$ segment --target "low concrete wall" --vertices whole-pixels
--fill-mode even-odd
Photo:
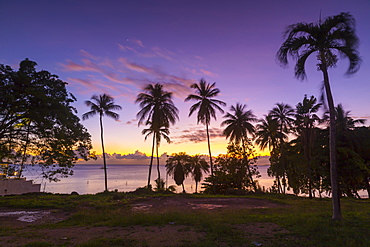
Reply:
[[[32,180],[27,181],[24,179],[0,179],[0,196],[9,195],[18,195],[28,193],[36,192],[40,192],[41,184],[33,184]]]

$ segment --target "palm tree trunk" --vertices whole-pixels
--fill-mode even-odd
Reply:
[[[105,192],[109,191],[108,190],[107,181],[107,171],[106,162],[105,153],[103,137],[103,127],[102,116],[100,113],[100,119],[101,135],[102,152],[103,154],[103,160],[105,180]]]
[[[206,130],[208,143],[208,147],[210,159],[211,176],[213,190],[213,194],[216,194],[216,190],[215,185],[213,169],[213,165],[211,152],[210,141],[209,133],[208,124],[206,124]]]
[[[157,168],[158,178],[158,182],[160,182],[160,176],[161,178],[160,173],[159,160],[158,151],[158,147],[159,145],[157,141],[156,144],[156,149],[157,163]]]
[[[197,194],[197,191],[198,181],[195,181],[196,183],[195,193]]]
[[[184,186],[184,183],[182,183],[183,193],[186,193]]]
[[[327,70],[326,64],[321,64],[321,69],[323,73],[324,78],[324,82],[326,93],[329,108],[330,118],[329,146],[330,156],[330,172],[332,192],[332,204],[333,212],[332,219],[337,220],[341,220],[342,218],[340,202],[340,194],[338,180],[338,172],[336,154],[336,134],[335,111],[333,98],[330,87],[329,78]],[[321,56],[324,57],[323,52],[321,52]],[[321,60],[325,62],[325,57]]]
[[[155,137],[156,138],[155,132],[153,135],[152,151],[151,159],[149,167],[148,180],[147,186],[148,190],[151,190],[150,186],[150,182],[151,174],[153,159],[154,153]]]

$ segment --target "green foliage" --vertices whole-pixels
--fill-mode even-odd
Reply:
[[[246,151],[240,146],[234,143],[230,143],[228,147],[228,151],[226,155],[221,154],[216,158],[214,166],[214,177],[216,188],[216,193],[221,194],[226,194],[232,192],[239,193],[243,193],[253,190],[253,181],[251,181],[251,176],[260,177],[257,167],[254,165],[258,158],[254,156],[254,152],[252,144],[249,142],[246,144],[248,145]],[[205,193],[210,193],[212,190],[211,177],[207,177],[203,185],[205,188]],[[234,189],[239,190],[239,192],[233,191]]]
[[[58,177],[64,177],[72,174],[72,168],[78,159],[88,159],[91,146],[91,141],[89,133],[80,123],[79,118],[75,115],[76,111],[71,104],[77,99],[65,89],[67,83],[47,71],[35,71],[36,63],[27,59],[20,63],[19,71],[14,71],[10,66],[0,65],[0,105],[0,161],[9,163],[16,167],[19,176],[21,176],[23,165],[30,164],[40,166],[42,171],[42,176],[50,180],[58,181]]]

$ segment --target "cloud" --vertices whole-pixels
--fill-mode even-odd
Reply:
[[[151,158],[151,157],[146,155],[146,154],[141,152],[137,150],[134,152],[136,153],[124,155],[118,154],[113,154],[116,160],[117,159],[128,159],[143,160]]]
[[[205,75],[211,77],[219,77],[219,75],[210,71],[202,69],[199,70]]]
[[[146,64],[139,63],[132,60],[132,57],[155,57],[155,63],[158,63],[158,58],[172,61],[176,54],[170,51],[157,47],[149,47],[143,44],[142,40],[134,39],[130,39],[128,45],[118,44],[118,49],[125,52],[135,53],[129,57],[123,56],[104,58],[91,53],[85,50],[79,51],[82,57],[80,61],[67,60],[66,63],[60,64],[63,71],[70,72],[74,72],[73,76],[68,77],[70,81],[83,87],[93,92],[100,91],[104,91],[115,96],[119,95],[134,100],[138,92],[142,90],[147,84],[161,83],[165,90],[172,92],[174,97],[184,98],[192,92],[190,86],[198,81],[192,78],[186,78],[186,68],[181,75],[167,72],[164,68],[154,65],[148,65],[145,58]],[[196,73],[201,76],[207,75],[217,75],[207,70],[195,70],[189,70],[192,77]]]
[[[194,127],[192,128],[187,130],[183,130],[180,135],[172,137],[174,144],[178,144],[186,142],[192,142],[196,143],[203,142],[207,141],[207,137],[206,130],[202,127]],[[222,135],[223,130],[219,128],[210,128],[209,130],[210,138],[224,137],[223,133]]]

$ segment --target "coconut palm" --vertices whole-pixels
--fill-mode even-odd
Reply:
[[[195,155],[191,157],[190,157],[189,161],[190,167],[190,171],[194,180],[196,184],[195,193],[197,193],[197,191],[198,183],[202,180],[203,176],[203,172],[208,173],[209,171],[209,165],[204,158],[203,158],[199,155]]]
[[[278,120],[269,115],[265,115],[265,119],[260,119],[256,127],[255,138],[256,143],[262,150],[268,148],[271,156],[270,160],[271,164],[272,171],[278,169],[275,167],[278,159],[279,149],[279,144],[288,137],[280,130],[280,126]],[[282,191],[281,190],[280,179],[281,172],[275,172],[276,178],[278,185],[278,192]]]
[[[168,129],[170,125],[175,123],[178,118],[178,109],[174,105],[171,99],[172,93],[163,90],[163,86],[158,83],[154,85],[150,84],[144,88],[144,93],[139,93],[135,102],[140,104],[141,110],[137,114],[138,120],[139,118],[138,125],[142,124],[149,125],[153,132],[152,156],[149,168],[148,181],[147,187],[150,189],[150,182],[153,159],[154,144],[155,146],[161,138],[156,136],[160,131],[160,129]]]
[[[185,192],[184,183],[183,183],[185,179],[188,175],[190,171],[190,161],[191,157],[185,153],[181,152],[177,154],[172,154],[172,156],[167,160],[166,167],[167,174],[172,175],[175,182],[178,186],[182,184],[183,192],[184,194]]]
[[[161,181],[160,175],[159,160],[159,156],[158,151],[162,137],[169,143],[171,142],[169,137],[170,131],[169,133],[169,129],[164,126],[159,128],[160,129],[156,128],[154,129],[151,124],[151,122],[148,122],[149,125],[150,123],[150,127],[148,129],[144,129],[142,132],[143,135],[145,135],[145,140],[149,137],[147,136],[153,135],[153,142],[155,141],[156,152],[157,162],[157,170],[158,176],[157,180],[160,181]],[[154,152],[154,142],[152,148],[151,163],[153,162]]]
[[[114,104],[114,102],[113,97],[109,95],[104,93],[104,94],[97,96],[99,95],[93,95],[90,100],[85,101],[86,106],[90,107],[90,111],[85,113],[82,115],[82,119],[85,120],[98,114],[100,123],[101,141],[103,157],[103,164],[105,179],[105,191],[108,191],[107,180],[106,160],[105,155],[103,132],[103,117],[105,116],[113,118],[114,120],[118,120],[120,115],[112,111],[117,110],[121,110],[122,108],[121,106]]]
[[[272,118],[277,120],[279,124],[280,131],[285,132],[283,133],[287,134],[291,131],[292,125],[294,121],[294,117],[295,115],[294,110],[290,105],[283,103],[277,103],[275,107],[269,112],[269,114]]]
[[[197,124],[201,123],[205,125],[206,129],[208,145],[209,155],[210,161],[211,175],[213,187],[214,194],[215,192],[212,157],[210,144],[209,129],[211,118],[214,118],[216,121],[216,110],[222,113],[224,113],[223,109],[219,106],[226,106],[226,103],[220,100],[212,99],[218,95],[220,91],[219,89],[215,87],[215,83],[211,84],[207,83],[204,79],[201,79],[199,84],[192,84],[191,88],[195,88],[196,94],[191,94],[184,100],[187,101],[194,100],[198,102],[190,107],[189,116],[190,116],[196,111],[198,111],[197,116]]]
[[[276,119],[279,125],[279,131],[285,133],[283,134],[288,134],[292,132],[293,123],[295,119],[294,118],[295,114],[294,110],[290,105],[283,103],[277,103],[275,107],[270,111],[269,110],[269,115],[273,118],[271,119]],[[281,159],[280,165],[283,172],[283,193],[285,193],[286,184],[285,175],[285,150],[286,144],[284,140],[280,140],[279,151]]]
[[[236,106],[231,106],[230,111],[234,113],[228,113],[224,116],[225,120],[221,123],[221,126],[227,125],[223,132],[227,139],[229,137],[230,142],[234,142],[239,145],[241,142],[244,157],[248,164],[248,158],[249,158],[246,154],[246,144],[248,141],[248,134],[253,136],[255,132],[255,128],[251,122],[256,122],[258,121],[256,117],[251,110],[246,111],[246,104],[242,105],[237,102]],[[257,191],[257,187],[252,177],[252,176],[249,164],[247,166],[250,179],[255,191]]]
[[[306,61],[311,54],[315,54],[319,62],[317,67],[323,74],[325,90],[330,114],[330,134],[329,132],[330,168],[332,193],[333,219],[338,220],[342,218],[341,214],[339,189],[338,182],[338,171],[336,159],[336,141],[334,100],[331,92],[329,80],[328,69],[336,66],[338,60],[338,56],[349,58],[349,66],[346,74],[354,74],[359,68],[361,61],[357,50],[359,41],[355,33],[355,19],[348,13],[341,13],[327,18],[322,22],[320,19],[319,23],[299,23],[291,25],[286,29],[284,36],[285,40],[277,54],[278,61],[283,65],[288,65],[288,56],[291,56],[296,61],[295,70],[295,76],[299,79],[303,79],[306,77],[305,66]]]
[[[320,119],[316,114],[319,110],[322,104],[321,103],[317,103],[317,99],[312,95],[309,99],[305,94],[303,101],[298,103],[296,106],[296,118],[295,122],[297,134],[302,144],[303,152],[306,162],[308,178],[309,194],[309,198],[312,198],[312,166],[311,168],[312,151],[314,147],[316,127],[317,123],[320,123]]]

